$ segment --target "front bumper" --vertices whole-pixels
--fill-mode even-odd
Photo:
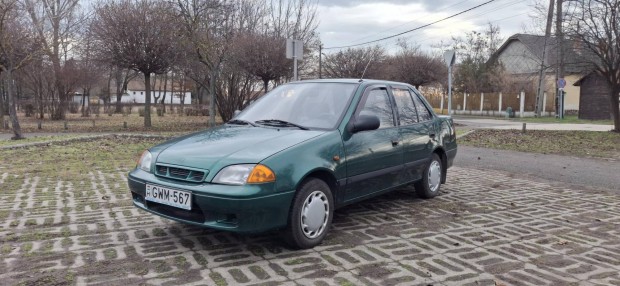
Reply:
[[[288,221],[289,209],[295,192],[275,192],[275,184],[264,184],[237,186],[224,185],[205,183],[198,184],[177,181],[158,177],[150,173],[137,169],[129,173],[128,178],[129,188],[132,194],[133,204],[137,207],[160,216],[181,222],[217,229],[243,233],[254,232],[260,232],[285,227]],[[192,192],[192,207],[191,211],[144,200],[146,183]]]

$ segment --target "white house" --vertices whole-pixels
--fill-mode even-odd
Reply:
[[[164,103],[169,104],[191,104],[192,101],[190,89],[184,84],[177,81],[173,83],[170,79],[166,84],[158,78],[153,77],[151,87],[151,103],[159,103],[165,100]],[[126,103],[134,103],[141,104],[145,103],[146,97],[146,90],[143,78],[138,78],[129,82],[127,88],[124,92],[121,98],[121,102]],[[112,98],[112,102],[116,102],[115,98]]]
[[[164,99],[166,104],[191,104],[191,92],[187,91],[174,91],[170,90],[166,91],[162,90],[151,90],[151,103],[155,103],[156,98],[159,104]],[[130,89],[128,88],[121,98],[121,102],[130,103],[145,103],[146,98],[145,93],[145,89]]]

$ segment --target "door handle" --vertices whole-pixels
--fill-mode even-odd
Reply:
[[[398,141],[392,140],[391,142],[393,147],[395,147],[400,143]]]
[[[430,133],[429,136],[431,138],[435,138],[436,134],[434,133]]]

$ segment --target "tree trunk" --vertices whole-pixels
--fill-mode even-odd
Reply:
[[[122,113],[122,97],[123,93],[122,88],[122,75],[122,71],[118,71],[120,72],[116,74],[115,82],[116,98],[116,102],[115,113]],[[108,82],[108,87],[110,84],[110,79]]]
[[[6,71],[6,89],[8,97],[10,119],[12,124],[12,128],[14,135],[11,139],[14,140],[24,139],[19,122],[17,115],[15,95],[13,91],[13,85],[12,72],[10,69]]]
[[[215,108],[216,96],[215,92],[216,88],[215,89],[216,79],[216,71],[213,71],[211,75],[210,82],[209,93],[209,126],[214,128],[215,124]]]
[[[146,72],[148,73],[144,73],[145,83],[145,91],[144,122],[144,126],[149,129],[152,125],[151,124],[151,115],[150,111],[151,99],[151,77],[150,72]]]
[[[614,123],[614,127],[613,131],[616,132],[620,132],[620,109],[619,104],[620,86],[616,85],[618,86],[612,86],[611,90],[612,90],[611,96],[610,97],[611,109],[611,113]]]
[[[82,113],[82,117],[86,117],[87,115],[86,109],[86,104],[85,104],[88,91],[86,90],[88,89],[83,89],[82,101],[82,105],[81,109]]]
[[[266,94],[268,90],[268,86],[269,80],[263,80],[264,86],[264,94]]]

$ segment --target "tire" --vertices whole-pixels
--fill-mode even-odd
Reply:
[[[418,195],[419,196],[424,199],[429,199],[434,197],[438,195],[440,190],[441,182],[442,170],[443,172],[442,162],[438,154],[433,153],[431,160],[425,169],[421,180],[415,183],[415,188]]]
[[[321,243],[330,228],[333,216],[334,208],[333,198],[330,188],[324,181],[314,178],[310,178],[303,182],[297,191],[297,193],[293,200],[291,209],[289,215],[289,222],[285,234],[286,242],[292,247],[298,249],[304,249],[311,248]]]

